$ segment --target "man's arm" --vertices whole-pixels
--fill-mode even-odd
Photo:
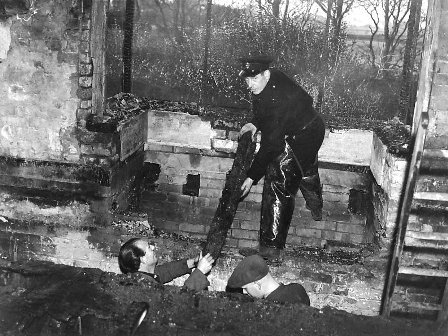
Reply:
[[[262,109],[269,111],[270,116],[268,121],[265,121],[259,150],[255,156],[251,166],[246,175],[251,178],[255,185],[264,175],[268,164],[284,151],[285,142],[286,126],[288,122],[289,105],[291,104],[287,98],[282,101],[278,101],[275,105],[268,101]]]
[[[198,269],[195,269],[185,282],[183,287],[185,287],[192,290],[199,291],[207,288],[210,284],[208,279],[207,276]]]
[[[181,259],[181,260],[169,262],[156,266],[154,272],[159,278],[159,282],[163,284],[169,282],[178,277],[182,276],[191,272],[190,268],[189,268],[187,263],[187,259]]]
[[[209,273],[213,266],[214,261],[215,261],[213,257],[208,253],[203,257],[201,251],[197,267],[186,281],[185,280],[184,286],[189,289],[199,291],[207,288],[210,284],[207,278],[206,274]]]

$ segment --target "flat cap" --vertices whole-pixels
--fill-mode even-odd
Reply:
[[[260,55],[258,56],[244,57],[239,59],[242,64],[242,69],[239,74],[239,76],[244,77],[252,77],[268,69],[270,64],[273,60],[273,58],[269,56],[265,55]]]
[[[230,277],[228,281],[227,286],[231,288],[239,288],[250,283],[261,279],[269,273],[269,269],[266,263],[262,257],[258,255],[252,255],[243,259],[236,267]]]

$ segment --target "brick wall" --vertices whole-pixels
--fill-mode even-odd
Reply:
[[[145,160],[148,170],[157,165],[160,171],[154,188],[144,193],[142,198],[141,209],[148,212],[151,223],[166,230],[183,233],[193,237],[206,237],[209,228],[216,210],[225,183],[226,173],[231,169],[234,153],[237,147],[238,132],[221,129],[213,129],[208,122],[204,122],[197,116],[158,111],[149,111],[148,124],[148,139],[145,148]],[[320,165],[320,173],[324,191],[323,195],[324,199],[323,220],[319,222],[313,221],[300,192],[296,199],[295,210],[286,244],[296,245],[323,246],[329,241],[337,241],[349,244],[361,244],[372,243],[374,232],[368,227],[372,219],[363,211],[355,210],[349,204],[357,196],[370,195],[371,177],[367,166],[322,161]],[[258,241],[259,224],[263,179],[253,187],[250,194],[239,204],[228,238],[227,245],[234,247],[247,247],[256,245]],[[358,138],[357,143],[364,143],[363,136],[370,141],[370,134],[356,132],[335,132],[336,140],[332,145],[340,148],[345,134],[345,144]],[[196,194],[185,193],[188,175],[199,176],[199,186]],[[331,146],[333,134],[327,134],[324,156],[330,159],[330,153],[335,152]],[[362,161],[362,156],[351,153],[356,160]],[[371,142],[367,151],[364,147],[364,155],[369,155]],[[340,157],[333,156],[336,162],[344,159]],[[144,171],[143,175],[151,175],[150,171]],[[348,155],[349,149],[345,148],[344,155]]]
[[[431,57],[434,57],[434,69],[429,69],[434,77],[428,106],[429,118],[428,132],[426,140],[425,149],[438,152],[441,157],[448,157],[448,64],[448,40],[447,42],[448,26],[447,18],[448,10],[448,5],[446,1],[440,1],[440,3],[435,2],[434,9],[440,17],[433,20],[435,29],[432,33],[433,36],[428,36],[428,38],[433,38],[438,42],[433,45],[435,50]]]
[[[2,31],[11,39],[6,51],[8,56],[0,62],[0,94],[2,98],[0,102],[0,123],[1,127],[0,146],[0,155],[36,159],[74,161],[79,160],[80,150],[76,135],[76,111],[79,101],[77,94],[78,84],[78,61],[79,41],[82,34],[82,22],[77,4],[72,1],[57,0],[53,1],[34,1],[28,12],[5,20],[2,25],[8,27],[8,31]]]
[[[399,209],[398,210],[401,194],[404,186],[407,163],[406,159],[402,158],[390,153],[379,137],[374,134],[372,155],[370,167],[375,181],[372,187],[372,197],[377,221],[377,231],[380,235],[379,241],[381,244],[382,250],[386,255],[390,253],[395,231],[397,218]]]
[[[88,121],[95,115],[102,115],[103,111],[92,109],[92,98],[95,92],[101,100],[101,90],[93,87],[93,53],[91,49],[93,25],[91,18],[92,4],[104,6],[105,1],[57,0],[41,0],[35,1],[17,2],[18,13],[8,11],[10,17],[0,17],[0,97],[0,197],[9,201],[0,203],[0,212],[20,218],[28,218],[33,205],[22,207],[22,198],[47,206],[57,203],[68,204],[70,200],[85,205],[82,215],[75,205],[73,210],[79,214],[72,220],[90,222],[94,216],[96,222],[104,224],[110,222],[110,210],[127,208],[129,195],[136,186],[142,162],[145,130],[137,125],[146,125],[146,114],[142,113],[131,120],[120,123],[117,127],[106,132],[88,128]],[[95,24],[100,25],[106,18],[101,17]]]

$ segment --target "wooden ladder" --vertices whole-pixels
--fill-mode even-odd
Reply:
[[[429,252],[446,257],[448,253],[448,233],[438,232],[431,232],[430,225],[426,225],[426,230],[415,230],[415,228],[408,228],[410,213],[416,208],[429,214],[429,222],[433,216],[432,212],[438,209],[442,211],[442,220],[446,221],[448,210],[448,192],[433,192],[430,184],[423,188],[421,180],[428,179],[427,175],[421,174],[421,166],[424,153],[428,122],[428,112],[423,112],[418,124],[418,128],[415,133],[413,150],[397,224],[394,246],[383,298],[382,315],[389,317],[394,303],[394,308],[399,307],[432,313],[437,316],[437,321],[442,323],[448,319],[448,271],[446,267],[439,267],[441,264],[428,266],[423,263],[404,262],[403,249],[410,249],[415,256]],[[422,279],[438,280],[442,285],[441,298],[438,303],[407,302],[401,306],[394,297],[398,276]],[[442,181],[446,179],[446,175],[442,176]],[[448,183],[444,182],[447,187]]]

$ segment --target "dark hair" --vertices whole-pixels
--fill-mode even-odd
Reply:
[[[119,267],[122,273],[126,274],[136,272],[139,270],[141,261],[140,258],[145,255],[145,251],[139,248],[134,243],[141,238],[132,238],[121,246],[118,257]]]

